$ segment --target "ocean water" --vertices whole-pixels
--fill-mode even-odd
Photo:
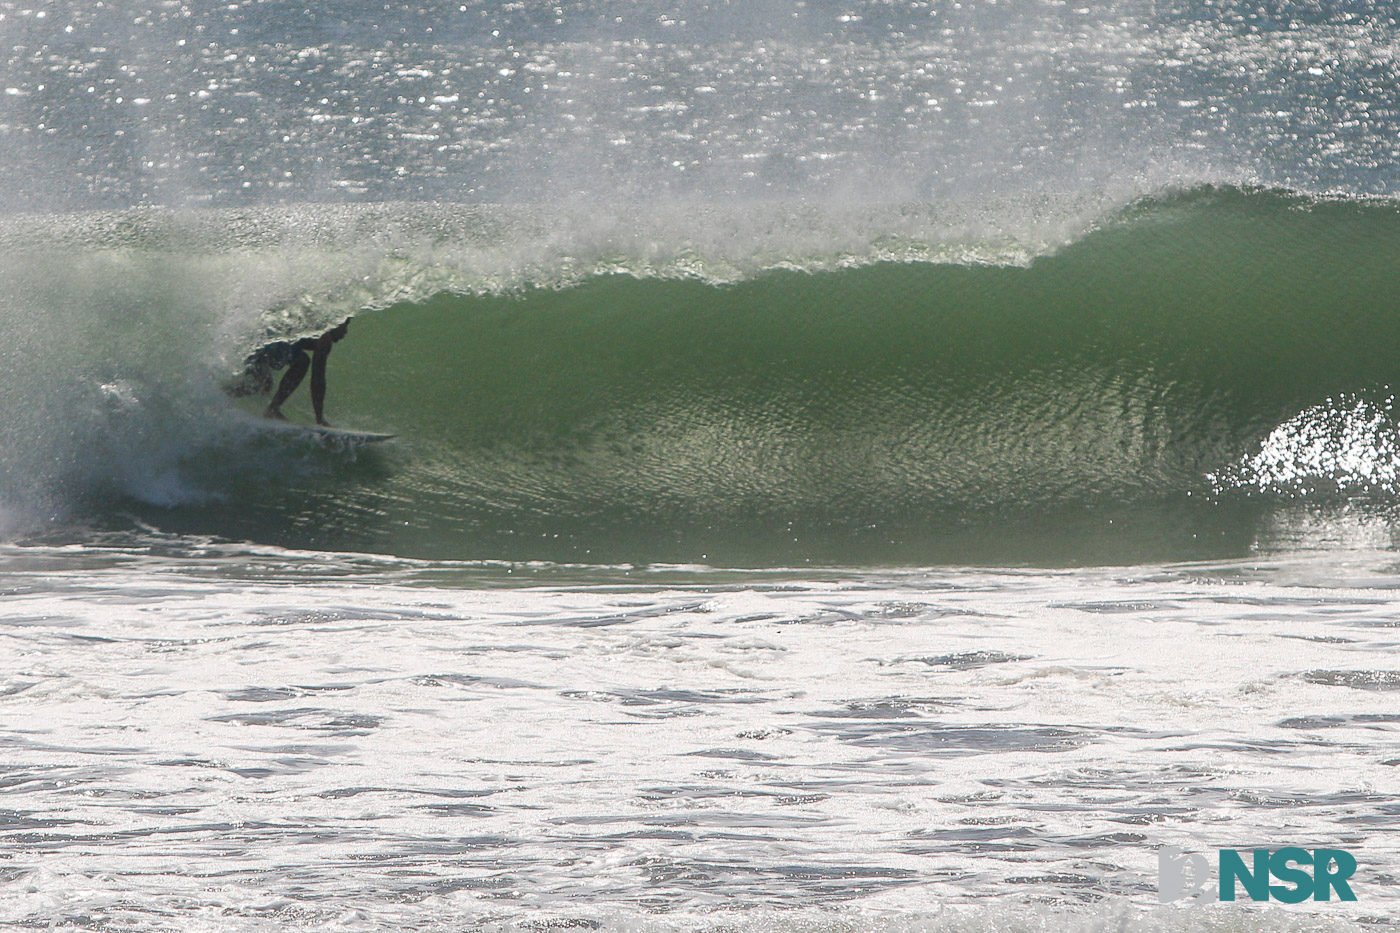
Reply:
[[[1379,0],[1017,0],[365,2],[0,2],[0,927],[124,931],[419,930],[771,931],[775,933],[1369,930],[1396,925],[1400,772],[1400,431],[1392,387],[1400,370],[1400,13]],[[1281,847],[1340,848],[1356,856],[1355,901],[1191,905],[1158,900],[1158,854]],[[223,389],[257,346],[320,333],[349,317],[350,332],[329,357],[327,416],[336,425],[397,435],[386,444],[347,446],[270,427]],[[295,422],[312,419],[305,387],[285,409]]]

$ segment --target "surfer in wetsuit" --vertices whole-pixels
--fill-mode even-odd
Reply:
[[[271,390],[274,370],[287,369],[264,413],[266,417],[285,420],[281,407],[303,380],[309,367],[311,374],[311,397],[317,425],[329,426],[323,412],[326,383],[326,364],[333,345],[347,335],[349,318],[319,337],[308,337],[293,341],[276,341],[263,346],[247,357],[242,376],[226,390],[233,396],[260,395]]]

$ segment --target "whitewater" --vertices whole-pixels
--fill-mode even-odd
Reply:
[[[296,3],[273,0],[0,3],[0,927],[78,931],[469,930],[821,931],[1251,931],[1384,929],[1396,924],[1400,435],[1394,410],[1400,308],[1400,21],[1376,0],[1059,0]],[[1356,857],[1355,901],[1163,903],[1159,853],[1339,848]],[[358,447],[264,426],[261,400],[224,391],[258,346],[316,335],[350,319],[327,364],[331,423],[396,438]],[[313,418],[304,386],[284,409],[294,422]]]

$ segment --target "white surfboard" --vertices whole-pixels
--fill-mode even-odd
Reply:
[[[343,443],[356,444],[366,444],[383,442],[396,437],[395,434],[361,431],[320,425],[285,422],[290,427],[308,433],[317,435]]]
[[[239,419],[250,427],[258,430],[289,434],[320,439],[332,444],[346,446],[358,446],[386,441],[396,437],[397,434],[363,431],[304,423],[248,415]]]

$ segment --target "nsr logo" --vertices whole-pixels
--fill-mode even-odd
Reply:
[[[1294,846],[1275,850],[1255,849],[1252,854],[1252,870],[1237,850],[1223,849],[1218,852],[1218,886],[1211,886],[1209,866],[1206,857],[1198,854],[1185,854],[1176,847],[1165,847],[1159,853],[1159,901],[1167,903],[1185,898],[1195,903],[1236,900],[1236,883],[1242,886],[1253,902],[1275,900],[1285,903],[1299,903],[1310,898],[1315,901],[1331,901],[1334,890],[1339,901],[1355,901],[1356,897],[1347,882],[1357,869],[1356,859],[1344,850],[1317,849],[1312,852]],[[1283,883],[1270,885],[1270,876]]]

